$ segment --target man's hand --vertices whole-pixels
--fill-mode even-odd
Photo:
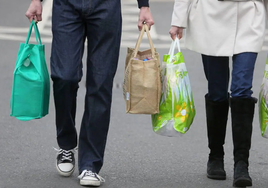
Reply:
[[[177,36],[180,40],[183,36],[183,28],[182,27],[172,26],[170,30],[169,29],[169,33],[172,39],[175,40]]]
[[[139,17],[138,26],[139,30],[141,30],[144,23],[146,23],[148,25],[149,29],[150,29],[150,28],[154,23],[149,7],[141,7],[140,10]]]
[[[42,4],[40,0],[32,0],[32,1],[25,15],[26,15],[26,16],[29,20],[31,23],[34,18],[35,22],[42,21]]]

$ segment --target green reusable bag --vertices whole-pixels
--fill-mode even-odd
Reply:
[[[48,114],[49,105],[50,89],[50,80],[46,63],[45,56],[45,46],[42,44],[39,32],[37,26],[33,20],[30,26],[26,41],[25,43],[21,43],[18,53],[15,69],[13,73],[13,84],[11,98],[11,113],[10,115],[15,117],[20,120],[25,121],[41,118]],[[32,31],[33,26],[35,32],[36,40],[37,44],[29,44],[29,41]]]
[[[167,136],[180,136],[188,131],[192,123],[195,116],[195,108],[188,73],[184,61],[182,53],[180,51],[179,39],[174,40],[176,41],[172,41],[171,47],[169,53],[163,56],[163,61],[161,67],[162,91],[161,98],[159,106],[159,113],[151,116],[153,128],[153,131],[160,135]],[[176,46],[179,51],[178,53],[174,54],[175,48]]]
[[[264,73],[263,80],[261,86],[261,88],[259,94],[259,120],[261,132],[261,135],[266,138],[268,138],[268,102],[268,56],[267,59]]]

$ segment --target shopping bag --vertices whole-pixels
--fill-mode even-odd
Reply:
[[[125,65],[124,81],[123,86],[123,91],[124,97],[126,104],[126,112],[134,114],[154,114],[159,112],[159,104],[161,92],[160,64],[159,55],[153,45],[151,37],[149,31],[148,27],[145,23],[142,28],[138,39],[135,48],[128,48]],[[146,32],[150,45],[150,49],[143,51],[139,51],[140,46],[141,42],[144,32]]]
[[[153,128],[153,131],[160,135],[167,136],[178,136],[186,133],[189,129],[194,119],[195,115],[195,109],[191,87],[189,77],[183,57],[182,53],[181,53],[179,44],[179,40],[177,37],[172,43],[170,48],[169,53],[163,56],[163,61],[161,65],[162,88],[162,92],[159,107],[159,113],[151,116]],[[174,54],[176,46],[178,49],[178,53]]]
[[[268,138],[268,57],[267,57],[265,69],[261,86],[259,94],[259,120],[261,132],[261,135],[266,138]]]
[[[45,56],[45,46],[42,44],[39,32],[37,26],[33,20],[31,23],[27,37],[26,42],[21,44],[18,53],[15,68],[13,74],[13,82],[11,98],[11,114],[9,115],[16,117],[17,119],[25,121],[33,119],[37,119],[42,117],[48,114],[49,105],[50,89],[50,80],[46,63]],[[32,28],[34,28],[35,35],[37,44],[29,44],[29,40],[32,32]]]

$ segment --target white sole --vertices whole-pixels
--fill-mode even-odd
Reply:
[[[80,185],[87,186],[93,186],[97,187],[101,185],[102,184],[98,181],[94,181],[86,180],[81,179],[80,181]]]

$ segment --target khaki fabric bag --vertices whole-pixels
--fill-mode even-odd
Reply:
[[[125,71],[123,89],[124,98],[126,103],[126,112],[134,114],[155,114],[159,112],[159,103],[161,95],[161,87],[160,68],[160,64],[159,55],[153,45],[151,37],[149,32],[148,25],[144,24],[136,44],[135,48],[128,48],[125,65]],[[146,31],[150,46],[150,49],[143,51],[139,51],[140,46],[143,35]]]

